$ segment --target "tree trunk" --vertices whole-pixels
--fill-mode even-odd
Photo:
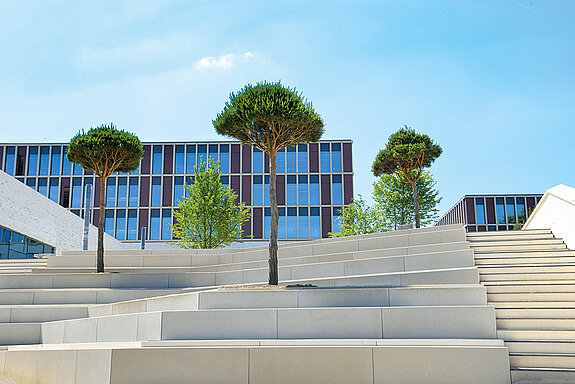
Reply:
[[[100,210],[98,228],[98,235],[97,258],[97,272],[99,273],[104,272],[104,239],[105,217],[105,212],[106,204],[105,200],[106,192],[106,178],[101,178],[100,189]]]
[[[420,219],[419,202],[417,188],[417,181],[414,181],[410,184],[412,184],[414,203],[415,219],[415,224],[416,228],[420,228]]]
[[[269,285],[278,285],[278,256],[277,258],[278,248],[277,240],[278,232],[278,221],[279,219],[277,203],[276,178],[276,151],[269,153],[270,165],[270,182],[269,187],[271,218],[269,250]]]

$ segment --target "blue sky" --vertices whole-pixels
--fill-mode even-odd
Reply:
[[[444,212],[466,193],[540,193],[559,183],[575,186],[575,123],[575,1],[542,0],[362,1],[128,1],[20,1],[0,3],[0,115],[2,119],[0,142],[27,141],[68,141],[78,130],[112,121],[120,128],[134,132],[143,140],[221,140],[210,125],[230,94],[248,83],[279,80],[302,91],[325,120],[325,138],[350,138],[354,140],[355,191],[368,198],[372,191],[371,163],[392,132],[405,125],[432,136],[445,151],[431,168],[443,198],[439,211]]]

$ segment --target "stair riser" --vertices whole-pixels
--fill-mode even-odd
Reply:
[[[509,349],[509,353],[554,353],[575,354],[575,341],[571,342],[525,342],[518,341],[514,342],[506,342],[505,344]]]
[[[575,293],[565,292],[532,292],[530,293],[490,293],[487,295],[488,301],[493,302],[497,301],[500,302],[523,301],[556,301],[560,302],[565,301],[571,301],[575,303]]]
[[[497,318],[497,327],[499,330],[510,329],[522,329],[545,330],[568,330],[575,329],[575,319],[507,319]]]
[[[511,367],[538,368],[542,367],[549,368],[556,368],[575,369],[575,357],[569,356],[518,356],[510,355],[510,363]]]
[[[82,307],[70,307],[34,308],[19,307],[7,308],[0,308],[0,323],[20,323],[43,322],[60,320],[82,318],[88,316],[88,306]]]
[[[563,331],[541,330],[498,330],[498,338],[502,339],[506,341],[510,340],[514,341],[537,340],[556,340],[560,341],[565,340],[575,340],[575,331]]]
[[[478,266],[483,266],[487,267],[492,266],[512,266],[526,264],[537,264],[541,265],[552,264],[571,264],[575,265],[575,256],[570,256],[568,257],[549,257],[543,258],[537,257],[516,259],[518,258],[502,259],[475,259],[475,264]]]
[[[547,281],[551,282],[555,280],[575,280],[575,273],[533,273],[527,274],[523,273],[519,273],[483,274],[480,273],[480,280],[483,282],[492,282],[521,281],[529,280],[532,281]]]
[[[504,293],[532,293],[555,292],[569,292],[575,294],[575,280],[572,284],[549,284],[545,285],[541,284],[537,285],[493,285],[487,286],[487,292],[491,294]]]
[[[496,318],[521,318],[525,319],[532,318],[543,318],[547,319],[556,318],[566,318],[575,319],[575,305],[573,305],[573,309],[559,309],[555,308],[551,309],[539,308],[508,309],[496,309]]]

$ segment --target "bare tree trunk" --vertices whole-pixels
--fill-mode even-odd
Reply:
[[[410,184],[412,184],[414,203],[415,219],[416,228],[420,228],[420,217],[419,202],[417,188],[417,181],[414,181]]]
[[[278,246],[277,242],[278,230],[278,221],[279,219],[277,202],[276,179],[276,153],[275,151],[269,154],[270,164],[270,182],[269,189],[271,212],[270,240],[269,245],[269,285],[278,285]]]
[[[99,273],[104,272],[104,240],[105,218],[105,213],[106,203],[105,199],[106,193],[106,178],[101,178],[100,189],[100,210],[98,228],[98,235],[97,258],[97,272]]]

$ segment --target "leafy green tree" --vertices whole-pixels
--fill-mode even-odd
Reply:
[[[104,272],[104,231],[106,200],[106,181],[113,172],[130,172],[138,169],[143,153],[143,147],[137,136],[122,130],[118,130],[114,125],[110,124],[92,128],[87,132],[81,131],[72,138],[68,146],[67,158],[70,162],[80,164],[85,170],[90,171],[100,177],[100,210],[98,228],[97,272]]]
[[[406,182],[412,185],[416,228],[419,228],[421,223],[419,201],[417,193],[417,182],[423,173],[424,168],[430,167],[433,162],[442,154],[442,148],[437,144],[427,135],[418,133],[406,126],[395,133],[391,135],[385,149],[381,150],[376,157],[372,167],[372,171],[375,176],[379,176],[383,174],[402,174]]]
[[[210,159],[208,165],[201,163],[196,167],[194,184],[186,184],[187,197],[183,197],[179,204],[177,209],[173,209],[173,214],[176,220],[175,224],[171,226],[173,237],[180,240],[171,243],[183,248],[196,248],[207,249],[218,248],[240,240],[242,235],[242,226],[250,217],[250,208],[241,203],[236,204],[237,194],[228,187],[224,188],[221,182],[221,174],[219,168],[219,164]]]
[[[375,209],[378,213],[385,220],[387,229],[396,229],[401,225],[412,224],[415,220],[415,214],[413,200],[413,191],[409,183],[406,182],[401,174],[383,174],[374,184],[374,189],[373,196],[375,203]],[[420,220],[421,225],[426,226],[432,223],[437,219],[439,211],[437,207],[441,200],[439,193],[435,188],[436,182],[430,172],[424,171],[416,183],[417,195],[419,200]]]
[[[384,219],[377,210],[367,205],[359,194],[359,197],[346,207],[342,208],[342,213],[340,221],[340,232],[330,233],[330,237],[336,237],[349,236],[387,231],[388,229]]]
[[[214,128],[219,134],[238,139],[243,143],[259,149],[269,155],[270,177],[270,185],[269,189],[271,212],[271,221],[269,251],[269,285],[278,285],[277,249],[278,213],[276,190],[276,155],[278,151],[286,147],[298,144],[317,142],[324,132],[323,122],[319,114],[313,109],[312,104],[305,99],[301,93],[284,86],[280,83],[269,83],[263,82],[254,86],[249,84],[236,93],[231,93],[229,100],[213,122]]]

